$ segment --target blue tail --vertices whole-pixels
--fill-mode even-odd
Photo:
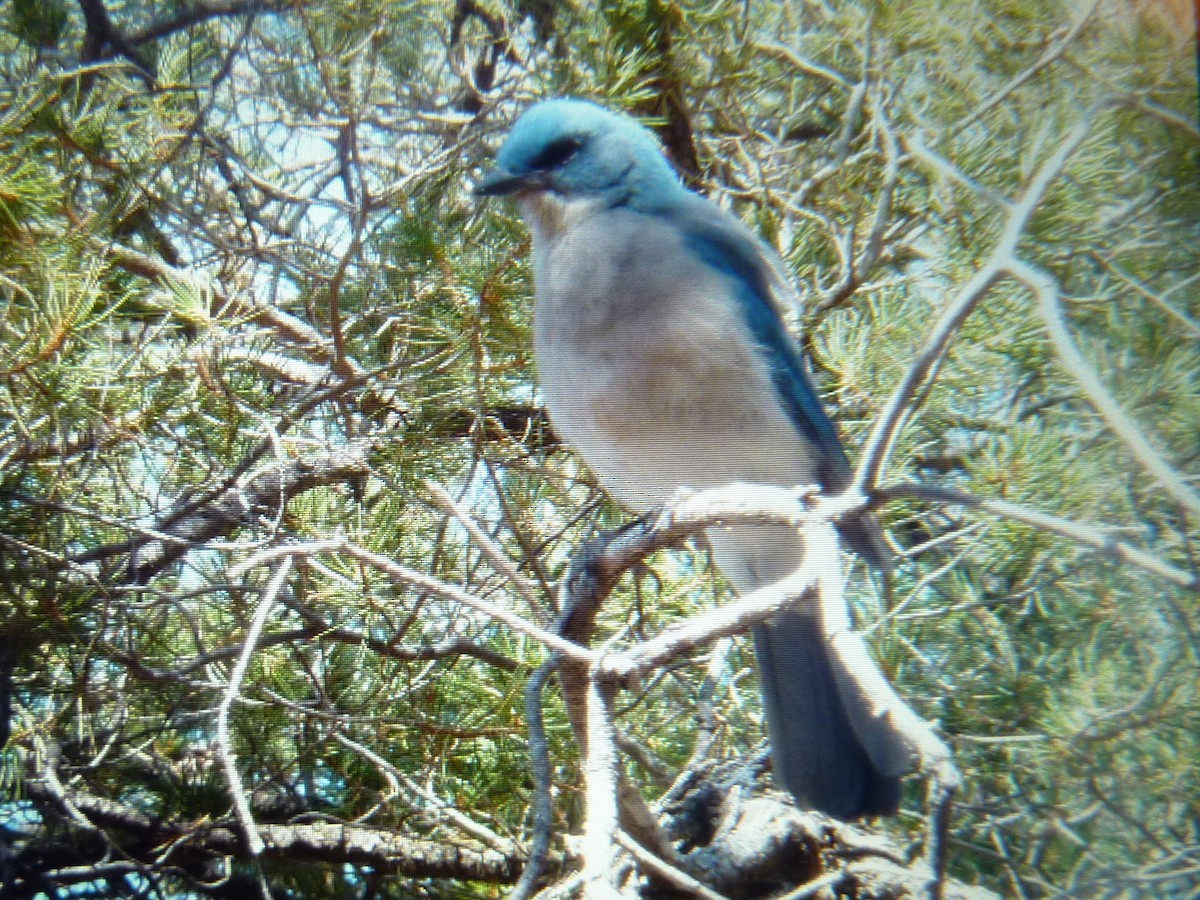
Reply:
[[[853,725],[868,718],[863,710],[849,711],[847,702],[862,703],[861,699],[845,698],[839,689],[835,663],[826,642],[817,616],[788,609],[754,630],[761,682],[777,781],[787,788],[801,805],[843,820],[896,813],[900,803],[901,777],[881,770]],[[876,756],[888,756],[876,749]]]

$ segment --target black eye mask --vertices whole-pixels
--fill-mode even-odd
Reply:
[[[530,162],[530,168],[537,171],[545,171],[553,169],[564,164],[574,156],[583,146],[583,141],[578,138],[569,136],[554,140],[539,152]]]

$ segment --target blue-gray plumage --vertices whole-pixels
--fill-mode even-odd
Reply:
[[[702,489],[740,482],[839,489],[847,485],[851,471],[834,426],[825,413],[778,311],[791,291],[781,260],[732,216],[682,185],[650,132],[632,119],[579,100],[553,100],[534,105],[519,118],[499,153],[497,167],[475,187],[483,195],[514,194],[533,234],[536,360],[547,407],[556,430],[575,446],[613,497],[639,512],[670,500],[682,488]],[[878,722],[827,644],[817,609],[803,606],[782,612],[754,631],[776,776],[801,802],[841,818],[895,812],[909,752]],[[748,592],[792,573],[804,555],[803,541],[795,529],[777,526],[741,526],[708,530],[716,562],[739,592]],[[843,539],[869,561],[881,565],[886,555],[872,520],[862,516],[839,525]]]

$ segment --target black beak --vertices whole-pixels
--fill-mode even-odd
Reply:
[[[506,196],[536,186],[534,180],[528,175],[520,175],[512,173],[502,168],[497,168],[485,174],[473,187],[473,193],[477,196]]]

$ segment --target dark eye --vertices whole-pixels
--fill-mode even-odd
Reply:
[[[530,162],[530,167],[535,170],[543,171],[552,169],[562,165],[574,156],[583,146],[582,140],[572,137],[563,137],[553,141],[540,151]]]

